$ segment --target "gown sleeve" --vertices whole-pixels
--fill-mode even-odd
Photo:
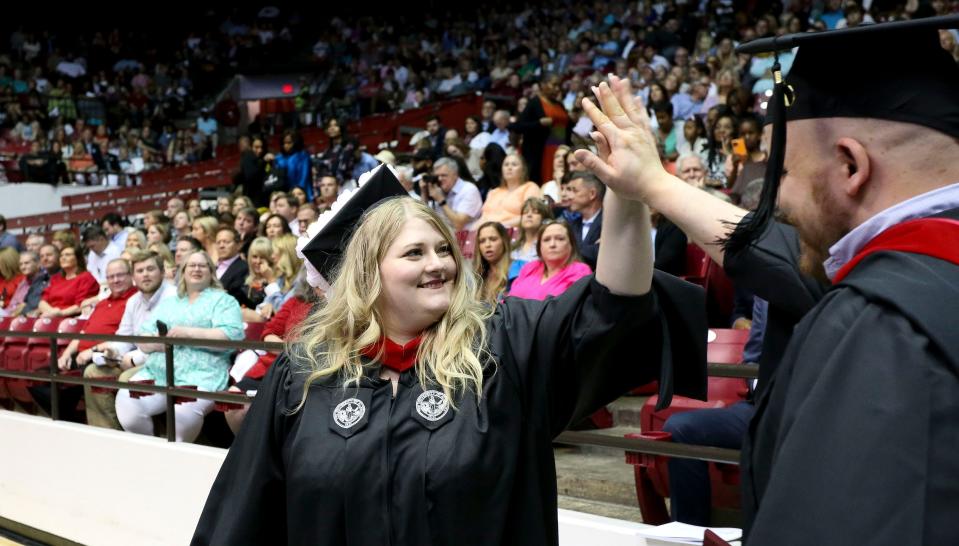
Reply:
[[[634,387],[656,379],[675,388],[676,393],[704,399],[706,386],[705,361],[706,324],[704,296],[701,288],[656,271],[651,292],[641,296],[621,296],[613,294],[591,275],[579,281],[558,297],[539,301],[508,298],[498,308],[490,329],[491,345],[504,362],[507,373],[515,369],[528,414],[543,421],[539,425],[548,427],[553,436]]]
[[[299,393],[293,383],[292,375],[286,356],[281,356],[269,370],[236,438],[226,457],[210,492],[191,543],[193,546],[251,544],[287,544],[284,467],[282,457],[287,421],[293,418],[287,415],[287,411],[298,402]]]
[[[742,287],[775,306],[788,312],[798,320],[813,307],[825,292],[825,287],[813,279],[802,274],[798,268],[800,251],[798,235],[793,227],[774,222],[770,224],[766,232],[755,244],[735,254],[727,253],[724,259],[724,269],[737,287]]]
[[[791,376],[778,383],[783,384],[784,408],[766,487],[748,541],[752,544],[798,545],[803,544],[945,544],[931,537],[938,531],[927,526],[933,511],[929,502],[939,488],[951,488],[943,470],[956,467],[954,451],[958,437],[953,420],[946,417],[959,399],[955,372],[942,365],[942,353],[904,317],[875,304],[845,304],[840,308],[819,314],[807,336],[797,332],[786,358],[797,358]],[[952,501],[952,518],[959,507],[959,501]]]

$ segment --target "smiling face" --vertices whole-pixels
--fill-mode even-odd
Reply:
[[[59,256],[59,264],[62,269],[68,272],[72,272],[76,270],[78,263],[74,247],[64,247]]]
[[[106,271],[106,277],[108,285],[112,295],[117,296],[124,293],[133,286],[133,280],[127,264],[121,261],[115,261],[108,264]]]
[[[438,321],[449,309],[457,269],[451,245],[438,230],[422,219],[410,218],[404,225],[396,238],[388,247],[379,265],[382,289],[376,305],[388,329],[401,325],[403,330],[419,332]]]
[[[477,245],[482,256],[489,264],[497,264],[505,253],[505,243],[496,228],[488,226],[480,230],[477,236]]]
[[[183,276],[188,292],[195,293],[211,286],[214,272],[211,269],[204,254],[200,252],[193,252],[187,259],[184,265]]]
[[[216,242],[217,254],[220,260],[228,260],[236,256],[240,249],[240,245],[232,231],[228,230],[220,230],[217,235],[215,241]]]

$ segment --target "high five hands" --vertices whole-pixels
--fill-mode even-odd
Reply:
[[[576,150],[576,158],[620,196],[627,199],[646,201],[646,197],[656,184],[669,176],[663,167],[658,152],[655,137],[651,129],[649,117],[640,98],[633,96],[629,81],[610,74],[608,85],[605,81],[591,88],[600,106],[596,106],[592,100],[584,98],[582,102],[584,110],[597,129],[590,134],[596,143],[598,154],[585,150]]]

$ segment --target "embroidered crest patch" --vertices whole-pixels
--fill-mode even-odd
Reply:
[[[339,403],[333,410],[333,419],[336,425],[345,429],[349,429],[358,423],[364,417],[366,410],[366,406],[359,398],[350,398]]]
[[[419,415],[428,421],[435,422],[443,418],[449,412],[449,401],[446,395],[442,392],[435,390],[427,390],[417,397],[415,405],[416,410]]]

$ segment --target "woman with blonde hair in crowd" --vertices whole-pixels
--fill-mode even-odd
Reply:
[[[148,244],[158,242],[168,246],[171,239],[169,228],[167,224],[159,223],[158,224],[154,224],[149,227],[146,232],[146,239]]]
[[[148,250],[157,254],[160,258],[164,265],[164,277],[169,280],[173,281],[175,279],[177,271],[174,254],[170,250],[166,244],[154,242],[148,245]]]
[[[24,277],[20,272],[20,254],[12,247],[7,247],[0,250],[0,309],[5,309],[13,296]],[[0,316],[6,314],[0,311]]]
[[[67,247],[77,247],[77,240],[75,235],[72,230],[65,229],[63,230],[58,230],[52,235],[51,242],[60,251]]]
[[[148,241],[142,230],[130,230],[128,234],[125,245],[124,250],[142,250],[146,249]],[[148,229],[152,229],[156,224],[150,226]]]
[[[509,274],[511,263],[509,248],[509,235],[505,227],[497,222],[488,222],[481,225],[476,233],[476,247],[473,259],[473,266],[480,279],[480,286],[478,292],[479,299],[493,306],[506,295],[510,279]]]
[[[203,216],[193,219],[191,233],[192,237],[198,241],[202,246],[205,252],[216,262],[217,260],[216,241],[215,243],[216,234],[219,224],[215,218],[208,216]]]
[[[428,543],[473,546],[489,544],[550,544],[558,531],[552,439],[567,427],[635,386],[684,366],[676,381],[678,395],[705,395],[705,319],[669,322],[670,352],[664,351],[661,306],[683,303],[680,310],[698,318],[697,288],[659,274],[654,289],[648,209],[642,204],[617,197],[610,190],[604,209],[603,239],[596,278],[576,284],[559,297],[536,302],[508,297],[494,310],[477,298],[477,276],[458,250],[454,234],[434,210],[406,196],[382,200],[365,212],[348,242],[338,230],[319,233],[304,250],[331,286],[326,304],[312,312],[287,341],[287,352],[271,366],[215,481],[193,538],[193,545],[275,542],[349,544]],[[335,258],[336,265],[313,251]]]
[[[526,165],[522,156],[517,153],[511,153],[506,156],[502,165],[502,179],[499,187],[490,190],[483,205],[480,223],[495,221],[500,223],[509,228],[517,226],[520,219],[522,206],[530,197],[541,197],[540,185],[528,180]]]
[[[294,282],[297,277],[302,266],[302,261],[298,256],[296,248],[297,238],[292,235],[283,235],[272,240],[272,253],[271,260],[274,266],[275,279],[265,289],[266,295],[262,304],[257,307],[257,313],[267,319],[271,318],[293,294]]]
[[[262,303],[266,296],[266,287],[276,280],[273,246],[270,239],[263,237],[257,237],[251,243],[246,257],[249,268],[249,274],[245,282],[246,286],[246,295],[255,307],[242,309],[243,322],[263,322],[268,319],[256,311],[256,306]]]
[[[248,208],[252,208],[255,209],[253,202],[249,197],[244,195],[240,195],[233,200],[232,211],[231,211],[234,217],[238,217],[241,211]]]

